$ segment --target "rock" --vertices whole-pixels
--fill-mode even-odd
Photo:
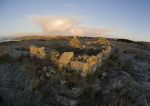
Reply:
[[[73,70],[77,71],[77,74],[78,72],[81,76],[85,77],[88,73],[92,73],[96,70],[97,64],[94,64],[94,62],[92,63],[93,62],[85,63],[78,61],[72,61],[70,65],[72,71]]]
[[[96,71],[98,62],[98,58],[95,56],[92,56],[88,57],[86,62],[84,63],[85,62],[75,61],[71,61],[70,66],[72,71],[73,70],[80,72],[80,75],[84,77],[89,73],[92,73]]]
[[[76,72],[78,73],[82,76],[85,77],[89,71],[88,72],[89,68],[89,65],[86,63],[85,63],[78,61],[72,61],[70,67],[71,67],[71,71],[72,70],[78,71]]]
[[[96,56],[90,56],[87,58],[87,62],[90,63],[97,64],[97,60],[98,60]]]
[[[59,67],[64,67],[69,64],[69,63],[74,57],[74,53],[72,52],[64,52],[60,57],[58,61]]]
[[[82,71],[84,66],[84,63],[77,61],[71,61],[70,66],[71,66],[71,70],[80,71]]]
[[[95,56],[91,56],[87,58],[88,68],[89,66],[89,71],[93,72],[92,73],[96,71],[98,63],[98,58]]]
[[[76,36],[74,36],[70,42],[70,46],[74,48],[81,48],[82,46],[82,45],[79,40],[78,40]]]
[[[39,59],[46,59],[46,52],[45,47],[42,47],[30,46],[30,54],[31,58],[35,57]]]

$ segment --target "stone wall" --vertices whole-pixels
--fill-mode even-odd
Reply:
[[[80,75],[84,77],[88,74],[90,74],[94,73],[97,69],[101,67],[109,57],[111,53],[111,47],[109,46],[105,46],[103,50],[99,52],[96,56],[92,55],[93,56],[88,56],[86,60],[84,62],[77,58],[75,59],[73,52],[65,52],[60,56],[59,61],[62,61],[57,64],[60,66],[62,67],[60,68],[63,68],[67,66],[69,69],[74,71],[79,72]],[[82,58],[82,56],[79,57]],[[64,69],[60,69],[62,70]]]
[[[30,55],[32,59],[35,58],[42,60],[46,60],[46,52],[45,47],[40,47],[34,46],[30,46]]]
[[[79,55],[75,57],[74,52],[65,52],[60,55],[59,52],[56,52],[52,51],[54,52],[48,51],[51,52],[46,54],[46,51],[44,47],[40,47],[32,46],[30,48],[30,52],[31,58],[35,57],[39,59],[45,60],[48,59],[46,60],[51,60],[52,63],[55,63],[56,67],[58,67],[58,70],[62,70],[66,69],[72,71],[74,71],[78,73],[82,76],[84,77],[95,72],[96,70],[102,66],[109,57],[111,53],[111,46],[104,46],[104,48],[96,55],[89,55],[91,56],[86,55],[86,53],[83,55]],[[49,55],[51,56],[46,56]],[[49,57],[51,58],[48,58]]]

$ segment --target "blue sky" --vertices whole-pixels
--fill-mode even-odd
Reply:
[[[17,33],[45,33],[42,28],[38,25],[32,22],[30,18],[33,16],[48,17],[72,17],[77,19],[80,20],[80,26],[88,27],[92,28],[113,30],[108,33],[108,37],[115,37],[126,38],[134,40],[137,40],[150,41],[150,0],[0,0],[0,36],[7,35],[9,35]]]

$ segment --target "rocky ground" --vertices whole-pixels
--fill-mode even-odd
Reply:
[[[45,46],[55,49],[65,48],[68,47],[70,38],[60,38],[56,39],[52,39],[21,39],[21,41],[10,42],[0,43],[0,51],[1,49],[0,58],[0,105],[5,106],[39,106],[43,105],[50,106],[150,106],[150,43],[146,42],[135,42],[121,39],[115,40],[110,38],[111,45],[113,50],[110,57],[102,67],[97,69],[95,73],[84,78],[72,72],[63,71],[59,71],[54,67],[49,66],[47,70],[50,70],[46,73],[43,65],[34,65],[32,60],[30,58],[29,49],[30,45],[34,45]],[[94,38],[80,38],[81,42],[84,42],[88,40],[92,40]]]

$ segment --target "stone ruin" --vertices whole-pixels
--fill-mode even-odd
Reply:
[[[84,48],[84,45],[82,44],[81,43],[77,38],[75,35],[70,42],[70,46],[73,48]]]
[[[89,55],[85,53],[88,53],[84,51],[84,54],[76,54],[75,51],[65,51],[62,53],[59,52],[54,50],[47,51],[48,49],[44,47],[30,46],[30,53],[32,60],[36,57],[37,58],[40,60],[45,60],[43,61],[48,62],[48,60],[52,62],[54,66],[56,66],[58,70],[66,70],[75,71],[75,72],[80,74],[81,76],[85,77],[89,74],[90,74],[94,73],[97,69],[101,67],[109,57],[111,53],[111,46],[107,45],[104,45],[101,50],[97,49],[99,50],[98,53],[94,54],[94,51],[92,51],[93,53],[93,55]],[[81,51],[86,49],[87,48],[82,48]],[[70,44],[72,41],[71,39]],[[77,39],[75,38],[74,38],[72,39]],[[79,50],[77,49],[76,49],[74,50]],[[92,49],[88,50],[91,51],[91,50]],[[73,48],[72,45],[71,47]]]
[[[33,62],[35,63],[39,63],[44,64],[46,60],[46,54],[47,56],[46,52],[45,47],[44,47],[30,46],[30,56]]]

